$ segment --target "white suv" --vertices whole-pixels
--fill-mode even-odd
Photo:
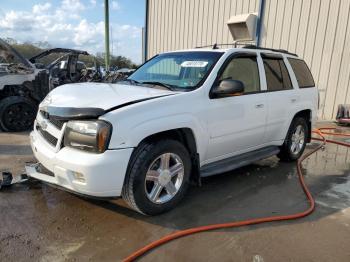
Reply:
[[[318,92],[306,63],[295,55],[282,50],[263,49],[250,46],[245,48],[219,49],[199,49],[170,52],[158,55],[146,62],[127,79],[116,84],[88,83],[63,85],[52,91],[40,105],[33,131],[30,136],[33,152],[40,163],[26,167],[28,175],[76,193],[98,197],[122,197],[136,211],[149,215],[159,214],[175,207],[184,196],[191,180],[200,185],[200,178],[221,173],[276,154],[281,160],[290,161],[298,159],[304,151],[306,143],[310,141],[312,124],[316,119],[318,103]]]

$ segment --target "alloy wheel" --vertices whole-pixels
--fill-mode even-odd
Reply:
[[[145,179],[145,189],[148,199],[152,202],[156,204],[163,204],[169,201],[177,194],[181,187],[183,183],[184,177],[184,166],[183,162],[180,157],[176,154],[172,153],[163,153],[154,160],[149,167]]]
[[[303,126],[302,125],[298,125],[292,134],[291,140],[291,144],[290,149],[292,154],[296,155],[300,153],[303,148],[305,141],[305,130]]]

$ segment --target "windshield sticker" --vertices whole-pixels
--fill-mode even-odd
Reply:
[[[181,63],[181,67],[203,67],[207,66],[208,62],[206,61],[185,61]]]

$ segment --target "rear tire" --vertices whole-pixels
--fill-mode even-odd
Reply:
[[[184,197],[189,186],[189,181],[191,170],[191,163],[190,156],[184,145],[177,141],[167,139],[150,142],[145,142],[136,148],[131,158],[129,165],[122,192],[123,198],[131,208],[140,213],[147,215],[157,215],[168,211],[174,208]]]
[[[30,129],[33,125],[35,118],[37,110],[37,105],[31,100],[27,98],[19,96],[10,96],[0,101],[0,127],[3,131],[12,132],[17,132],[24,131]]]
[[[289,162],[296,161],[303,153],[305,149],[308,133],[309,133],[307,121],[304,117],[297,117],[293,119],[293,120],[288,131],[287,136],[283,144],[280,148],[280,152],[278,155],[281,161]]]

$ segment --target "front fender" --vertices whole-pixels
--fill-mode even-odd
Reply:
[[[198,153],[203,154],[205,150],[208,140],[204,127],[200,122],[200,121],[193,116],[188,114],[178,114],[151,119],[141,122],[126,128],[124,132],[117,127],[116,135],[112,136],[110,143],[110,148],[120,148],[137,147],[141,141],[150,136],[162,132],[182,128],[187,128],[191,129],[194,135]]]

